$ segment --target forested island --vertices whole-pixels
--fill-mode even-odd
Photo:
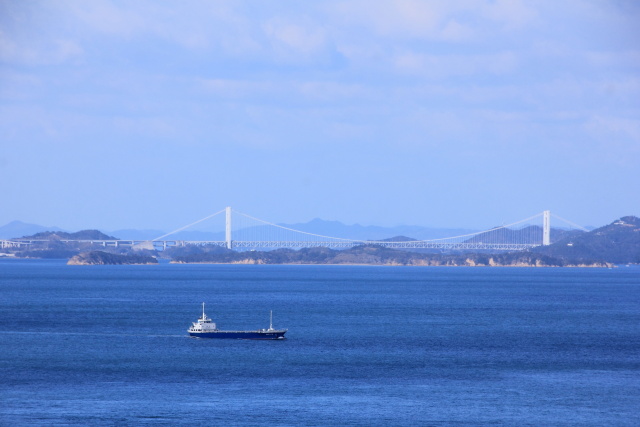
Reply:
[[[67,263],[69,265],[139,265],[158,264],[158,260],[152,256],[132,254],[128,255],[122,255],[104,252],[102,251],[91,251],[73,256]]]
[[[29,236],[25,236],[18,239],[39,240],[45,242],[34,246],[18,248],[12,251],[12,255],[19,258],[61,259],[69,259],[81,253],[95,251],[95,246],[85,241],[98,240],[118,240],[118,238],[104,234],[98,230],[83,230],[73,233],[58,231],[52,231],[40,232]],[[66,242],[61,241],[66,240]]]

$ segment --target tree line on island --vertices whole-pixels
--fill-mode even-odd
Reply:
[[[105,251],[90,251],[73,256],[67,263],[69,265],[135,265],[158,264],[157,258],[149,255],[133,254],[124,255],[104,252]]]

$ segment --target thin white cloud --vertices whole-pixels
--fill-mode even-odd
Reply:
[[[640,152],[640,123],[637,119],[614,116],[596,115],[588,120],[585,124],[586,129],[593,135],[607,144],[608,148],[613,151],[622,150],[623,153],[633,152],[637,156]]]
[[[78,1],[71,0],[66,2],[66,7],[76,20],[93,31],[109,35],[130,38],[135,34],[139,32],[147,31],[152,24],[153,20],[145,19],[140,10],[136,7],[130,8],[124,7],[120,7],[112,1],[106,0]],[[153,18],[154,7],[147,10],[150,12],[147,17]],[[152,6],[148,4],[139,4],[146,6]]]
[[[383,37],[400,38],[413,38],[427,40],[454,41],[470,41],[488,30],[493,33],[525,28],[535,20],[538,15],[534,5],[518,0],[480,1],[456,1],[436,0],[432,1],[410,0],[400,0],[392,2],[373,2],[362,0],[334,3],[331,7],[334,19],[344,25],[356,25],[367,28],[373,33]]]
[[[267,82],[261,82],[250,80],[228,79],[216,78],[214,79],[196,79],[197,86],[200,86],[207,93],[222,99],[230,99],[237,100],[254,98],[257,96],[274,95],[281,89],[273,83]]]
[[[84,53],[84,49],[75,41],[67,38],[58,38],[51,40],[41,40],[35,43],[30,40],[24,40],[10,37],[0,29],[0,62],[34,66],[41,65],[53,65],[68,62],[75,62],[80,61]]]
[[[474,2],[480,6],[478,10],[480,14],[497,23],[506,31],[519,30],[525,28],[535,21],[539,14],[536,8],[540,7],[541,3],[527,2],[523,0],[495,0],[497,1]]]
[[[301,25],[289,22],[283,22],[279,20],[272,20],[264,26],[265,32],[271,39],[277,50],[284,50],[291,51],[292,54],[309,56],[319,52],[324,48],[326,42],[324,31],[317,27],[311,27],[307,25]]]
[[[489,53],[482,55],[475,54],[471,55],[444,55],[428,54],[412,52],[404,52],[396,55],[394,59],[395,68],[399,71],[403,73],[415,74],[430,78],[442,78],[450,76],[470,76],[486,74],[490,74],[499,75],[509,73],[515,70],[518,64],[518,57],[516,53],[508,51],[496,53]]]

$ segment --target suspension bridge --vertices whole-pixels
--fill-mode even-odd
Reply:
[[[259,219],[227,207],[220,211],[168,233],[150,240],[59,240],[68,243],[84,243],[106,247],[127,247],[162,250],[174,247],[197,246],[214,246],[239,250],[269,250],[283,248],[299,249],[303,248],[324,247],[335,249],[346,249],[361,245],[378,245],[384,247],[398,249],[474,250],[517,251],[543,245],[548,245],[552,242],[551,214],[548,210],[519,221],[482,231],[444,238],[423,240],[403,239],[367,240],[344,237],[329,236],[296,229]],[[214,237],[210,240],[189,240],[171,239],[170,237],[205,222],[216,222],[218,231],[210,233]],[[23,239],[0,240],[0,247],[7,248],[36,245],[45,240]],[[570,229],[589,230],[553,214],[554,220],[559,220]]]

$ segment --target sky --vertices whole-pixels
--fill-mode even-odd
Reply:
[[[16,220],[71,230],[94,228],[109,230],[128,228],[172,230],[228,207],[274,223],[297,223],[319,218],[363,225],[414,225],[482,229],[523,219],[546,210],[584,226],[600,226],[626,215],[640,215],[640,2],[631,0],[591,1],[448,0],[240,1],[0,0],[0,225]]]

